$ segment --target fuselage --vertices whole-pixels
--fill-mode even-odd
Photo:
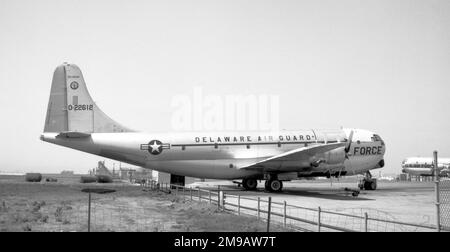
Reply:
[[[355,132],[349,151],[343,164],[337,165],[322,165],[313,169],[308,162],[299,162],[288,170],[273,166],[272,172],[284,173],[289,172],[296,173],[299,177],[312,176],[325,176],[329,174],[336,174],[349,175],[360,174],[370,170],[383,167],[384,163],[383,158],[385,151],[385,145],[379,136],[369,131],[349,129],[337,130],[312,130],[269,132],[261,132],[171,133],[151,134],[131,132],[117,133],[92,133],[88,138],[71,138],[57,137],[58,133],[43,133],[41,139],[45,141],[101,156],[155,170],[183,176],[216,179],[236,179],[262,176],[260,171],[241,169],[243,167],[286,152],[303,147],[348,141],[350,130]]]

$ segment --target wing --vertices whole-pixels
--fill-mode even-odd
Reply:
[[[324,153],[333,150],[347,146],[345,142],[341,143],[337,143],[318,145],[308,147],[304,147],[292,150],[260,161],[255,163],[250,164],[239,169],[255,170],[268,171],[279,171],[277,172],[290,171],[295,170],[301,167],[311,167],[320,164],[323,160]]]

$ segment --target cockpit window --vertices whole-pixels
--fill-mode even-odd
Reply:
[[[380,141],[381,141],[381,137],[378,135],[374,134],[371,139],[372,139],[373,142]]]
[[[384,142],[379,135],[375,134],[371,137],[372,142],[381,142],[382,145],[384,145]]]

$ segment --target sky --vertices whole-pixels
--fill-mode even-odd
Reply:
[[[131,128],[149,132],[173,131],[173,97],[177,95],[192,96],[197,86],[206,95],[274,95],[279,97],[279,124],[282,129],[338,128],[342,127],[367,129],[378,133],[386,143],[386,167],[380,170],[384,173],[400,173],[402,160],[409,156],[431,156],[434,150],[438,150],[440,156],[450,157],[450,0],[344,0],[340,1],[234,0],[217,1],[211,0],[117,1],[51,0],[0,0],[0,105],[1,123],[0,172],[59,172],[70,169],[83,174],[103,158],[39,141],[43,129],[53,71],[62,62],[76,63],[81,69],[91,95],[102,110],[117,121]]]

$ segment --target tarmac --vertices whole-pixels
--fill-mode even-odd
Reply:
[[[344,189],[349,188],[357,190],[357,181],[316,180],[314,181],[307,181],[285,182],[282,192],[278,193],[265,192],[264,187],[264,181],[260,182],[256,191],[246,191],[229,181],[198,182],[193,185],[206,189],[217,189],[218,184],[227,195],[239,195],[246,198],[260,198],[266,200],[271,197],[272,202],[286,203],[292,205],[316,209],[320,206],[322,210],[332,211],[357,215],[368,213],[370,217],[412,223],[431,225],[435,225],[436,221],[436,212],[434,182],[402,182],[378,181],[378,188],[374,191],[369,191],[361,190],[359,196],[355,197],[349,192]]]

